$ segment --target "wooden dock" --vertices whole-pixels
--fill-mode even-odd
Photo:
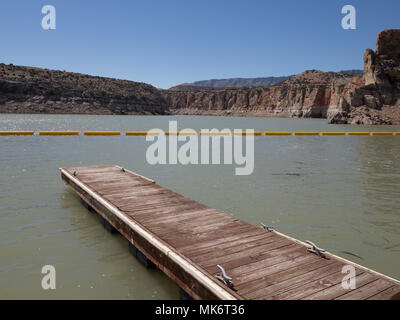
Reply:
[[[80,197],[88,208],[92,208],[101,216],[101,220],[110,231],[116,230],[129,240],[136,256],[153,263],[189,295],[195,299],[222,299],[227,300],[252,299],[400,299],[400,282],[326,252],[312,253],[308,249],[312,246],[277,232],[254,226],[180,195],[158,185],[154,181],[118,166],[103,166],[61,168],[61,177]],[[354,266],[356,273],[356,289],[344,289],[341,284],[347,273],[342,273],[342,268],[346,265]],[[225,278],[217,265],[221,266],[232,280]]]

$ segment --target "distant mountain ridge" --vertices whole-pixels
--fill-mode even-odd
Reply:
[[[247,78],[238,78],[218,79],[214,79],[198,81],[192,83],[192,85],[206,87],[250,87],[267,86],[271,86],[286,80],[291,76],[282,76],[280,77],[269,77]]]
[[[357,69],[352,69],[350,70],[344,70],[336,72],[339,73],[351,75],[363,75],[363,70]]]
[[[192,83],[187,83],[175,86],[174,88],[180,87],[180,86],[189,88],[190,87],[205,87],[209,88],[222,87],[255,87],[272,86],[287,80],[295,75],[290,76],[268,77],[246,78],[233,78],[219,79],[215,79],[196,81]],[[363,70],[353,69],[351,70],[344,70],[334,73],[339,73],[353,75],[363,75]]]

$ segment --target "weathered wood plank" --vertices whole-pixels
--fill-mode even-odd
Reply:
[[[283,299],[298,300],[311,294],[319,291],[333,286],[341,282],[345,275],[341,272],[342,264],[338,262],[335,262],[327,267],[318,269],[311,272],[301,277],[303,281],[299,281],[301,282],[291,285],[282,292],[277,291],[271,295],[261,295],[261,298]],[[298,279],[291,278],[288,282],[291,282]],[[357,270],[358,274],[362,273],[362,270]],[[314,277],[308,277],[311,273]]]
[[[316,290],[311,294],[309,294],[301,298],[305,300],[331,300],[339,297],[347,293],[349,293],[364,285],[374,281],[378,278],[372,274],[367,272],[363,272],[362,270],[356,269],[357,273],[356,274],[356,289],[344,289],[339,281],[337,284],[328,287],[321,290]]]
[[[237,287],[243,296],[247,298],[256,297],[270,292],[269,287],[274,284],[278,285],[279,289],[279,283],[284,282],[284,281],[313,271],[319,268],[327,266],[326,262],[320,259],[311,260],[307,259],[304,259],[304,256],[300,256],[296,262],[296,266],[286,269],[282,271],[273,272],[251,281],[240,284]],[[286,285],[284,283],[282,286]]]
[[[357,289],[343,295],[335,299],[338,300],[363,300],[373,296],[378,292],[378,293],[387,289],[393,286],[393,283],[390,282],[385,279],[378,279],[374,281],[357,288]]]
[[[286,293],[286,298],[296,294],[307,294],[302,290],[308,288],[307,285],[308,284],[315,281],[316,279],[323,278],[332,274],[336,274],[335,271],[339,263],[331,261],[329,264],[321,265],[320,263],[317,267],[312,269],[307,272],[301,274],[282,281],[273,274],[271,276],[272,281],[271,285],[266,287],[259,290],[253,291],[246,296],[252,299],[268,299],[285,298]]]
[[[238,267],[232,268],[228,268],[230,274],[236,276],[245,277],[250,274],[253,275],[260,269],[264,269],[275,264],[287,261],[289,268],[293,265],[297,265],[299,262],[304,260],[311,261],[317,260],[317,257],[306,253],[304,248],[295,244],[292,244],[279,249],[267,252],[259,256],[255,262],[247,264],[243,264]]]
[[[198,234],[192,235],[192,238],[187,238],[177,237],[173,234],[169,234],[163,237],[164,240],[176,248],[182,246],[188,246],[207,240],[225,239],[225,237],[230,235],[236,233],[244,232],[249,230],[249,227],[245,225],[235,225],[230,228],[229,233],[222,233],[224,234],[214,232],[214,230],[208,230]]]
[[[256,230],[252,228],[252,229],[246,231],[228,236],[218,239],[214,239],[198,242],[194,244],[188,245],[183,245],[178,248],[180,252],[184,254],[191,255],[190,254],[199,250],[208,250],[212,247],[218,245],[222,243],[228,243],[242,239],[246,239],[248,237],[260,235],[264,235],[265,231],[261,229]]]
[[[214,243],[212,247],[208,246],[200,248],[188,250],[185,251],[181,250],[182,253],[191,258],[199,258],[203,256],[208,256],[211,250],[215,250],[219,251],[224,250],[224,253],[227,254],[233,251],[236,251],[238,246],[242,246],[246,248],[250,248],[251,247],[256,246],[265,242],[267,238],[272,238],[271,234],[266,233],[254,234],[253,232],[247,237],[243,236],[230,241],[225,240],[224,242],[216,244]]]
[[[357,289],[344,292],[340,282],[343,277],[341,269],[347,260],[331,255],[327,260],[308,252],[306,246],[297,240],[276,232],[269,232],[208,207],[172,191],[155,184],[152,180],[116,166],[101,165],[90,167],[76,167],[61,169],[63,180],[72,187],[80,197],[125,237],[162,271],[193,297],[197,299],[215,299],[223,297],[237,299],[390,299],[400,294],[399,282],[362,267],[357,268]],[[220,272],[216,264],[221,264],[233,280],[235,292],[217,280],[214,276]]]
[[[318,259],[310,255],[306,255],[301,251],[293,251],[292,259],[277,253],[280,251],[279,248],[275,252],[275,256],[271,257],[267,259],[263,259],[262,268],[258,268],[252,272],[242,273],[235,276],[237,284],[239,285],[248,283],[252,281],[256,281],[265,277],[272,274],[281,272],[285,270],[290,269],[294,267],[299,263],[311,262],[319,260],[321,265],[327,265],[331,263]],[[256,260],[253,264],[257,264],[261,260]],[[234,272],[232,274],[236,275],[238,273]]]
[[[366,300],[400,300],[400,287],[394,285],[394,286],[391,287],[382,291],[381,292],[370,297]]]
[[[203,257],[200,259],[194,259],[195,262],[199,264],[207,270],[211,270],[210,267],[213,267],[218,264],[227,264],[228,266],[233,262],[238,260],[242,258],[249,259],[249,261],[257,261],[261,255],[267,254],[266,252],[281,248],[291,244],[288,240],[284,239],[276,241],[272,239],[268,239],[264,244],[253,248],[240,251],[237,251],[227,255],[223,255],[216,253],[214,257],[208,258]],[[245,263],[241,262],[241,266]]]

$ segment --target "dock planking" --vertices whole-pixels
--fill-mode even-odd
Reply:
[[[118,166],[104,165],[102,166],[60,168],[62,180],[71,187],[88,206],[92,208],[106,221],[120,233],[149,260],[195,299],[223,299],[227,300],[256,299],[319,299],[340,300],[344,299],[371,300],[399,298],[400,292],[400,282],[396,280],[329,253],[322,257],[308,251],[309,245],[275,231],[269,232],[199,203],[158,185],[152,180]],[[352,265],[355,269],[356,289],[344,289],[341,284],[345,275],[341,269],[346,265]],[[232,279],[233,287],[228,286],[215,277],[221,272],[216,265],[221,265]]]

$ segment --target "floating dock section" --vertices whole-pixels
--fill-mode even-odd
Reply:
[[[183,292],[195,299],[217,299],[230,300],[253,299],[349,299],[353,300],[370,299],[400,299],[400,282],[391,278],[324,251],[311,243],[307,244],[280,233],[266,226],[260,227],[254,226],[192,200],[158,185],[152,180],[118,166],[104,165],[102,166],[61,168],[61,177],[79,196],[87,208],[92,209],[100,215],[100,220],[109,231],[117,231],[127,239],[132,253],[147,266],[155,265],[177,284]],[[354,270],[355,287],[351,286],[351,278],[346,280],[347,286],[343,286],[344,277],[349,277],[346,266]]]

